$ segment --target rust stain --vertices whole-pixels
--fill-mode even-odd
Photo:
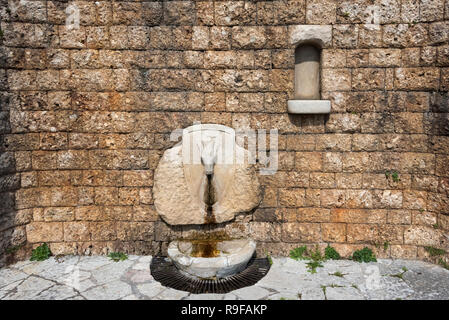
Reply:
[[[207,224],[214,224],[216,223],[216,219],[212,209],[212,207],[215,201],[214,198],[214,192],[212,184],[212,175],[210,174],[207,175],[207,186],[206,191],[207,189],[206,202],[206,209],[207,213],[205,217],[204,218],[204,223]]]
[[[206,258],[217,257],[220,255],[220,251],[217,248],[217,243],[220,241],[214,240],[199,240],[195,241],[192,241],[192,249],[191,256],[196,257],[204,257]]]

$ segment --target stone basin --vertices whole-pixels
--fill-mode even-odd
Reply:
[[[240,272],[245,269],[249,261],[255,252],[256,244],[252,239],[234,239],[232,240],[210,240],[174,241],[169,244],[168,251],[168,255],[178,269],[190,275],[204,279],[224,278]]]

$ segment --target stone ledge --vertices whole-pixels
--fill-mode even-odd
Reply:
[[[288,112],[292,114],[326,114],[330,113],[331,108],[331,104],[330,100],[288,100]]]
[[[328,48],[332,46],[332,25],[291,25],[288,30],[289,34],[290,43],[296,46],[304,43],[309,42],[313,43],[317,45],[321,48]]]

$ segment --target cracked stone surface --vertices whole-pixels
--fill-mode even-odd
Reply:
[[[359,263],[347,260],[327,261],[313,274],[308,272],[305,261],[296,261],[286,257],[274,257],[272,267],[266,276],[253,286],[243,288],[224,294],[194,294],[165,287],[155,281],[150,272],[151,256],[132,256],[126,261],[115,262],[104,256],[67,256],[57,259],[53,257],[45,261],[38,262],[22,261],[8,267],[0,269],[0,299],[9,300],[35,299],[40,300],[98,300],[141,300],[145,299],[160,300],[247,300],[299,300],[395,300],[399,299],[418,300],[449,300],[449,271],[439,266],[420,261],[379,259],[377,263]]]

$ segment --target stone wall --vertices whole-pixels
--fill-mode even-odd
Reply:
[[[449,211],[449,117],[449,0],[381,0],[175,1],[9,1],[1,0],[0,88],[1,92],[0,124],[1,252],[25,240],[33,246],[47,241],[54,253],[95,254],[115,250],[144,254],[164,252],[170,239],[195,235],[199,227],[170,227],[159,218],[153,207],[152,188],[154,170],[163,151],[172,146],[168,136],[172,130],[192,125],[194,121],[223,124],[234,128],[279,129],[280,169],[274,176],[259,176],[264,192],[262,205],[252,213],[238,216],[233,223],[206,227],[236,236],[249,234],[257,240],[259,253],[287,254],[290,249],[301,244],[333,245],[345,257],[367,244],[383,257],[426,258],[425,245],[448,249]],[[332,32],[322,50],[321,73],[322,98],[333,101],[330,115],[287,115],[287,100],[293,97],[294,48],[289,36],[296,25],[326,25]],[[66,28],[66,7],[74,3],[80,10],[80,28]]]

